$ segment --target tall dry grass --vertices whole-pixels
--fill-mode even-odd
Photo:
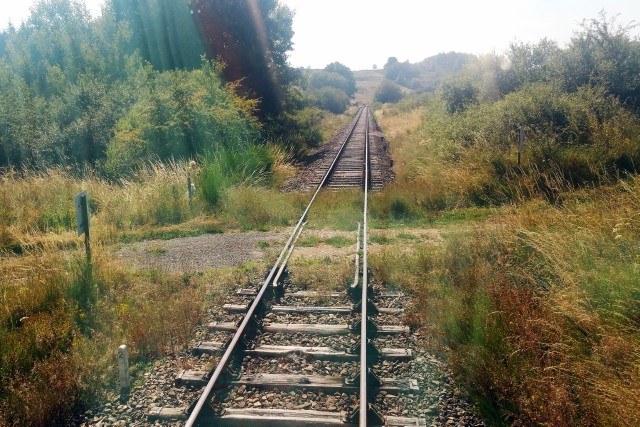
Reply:
[[[227,228],[257,228],[288,223],[290,211],[279,209],[282,197],[268,188],[253,186],[248,180],[242,188],[230,187],[220,210],[213,217],[211,208],[197,194],[190,204],[187,195],[187,173],[197,182],[199,170],[184,163],[153,164],[129,179],[114,184],[88,172],[80,179],[70,171],[56,169],[35,173],[11,173],[0,176],[0,390],[0,425],[63,425],[69,416],[117,389],[116,350],[123,343],[129,346],[134,380],[141,366],[152,359],[185,348],[201,320],[205,304],[216,304],[226,286],[242,281],[256,271],[212,272],[204,275],[170,274],[153,271],[133,271],[115,257],[109,245],[116,242],[149,237],[169,237],[186,233],[200,233]],[[85,188],[89,191],[93,261],[90,268],[85,259],[82,241],[76,235],[74,196]],[[285,153],[277,153],[284,163]]]
[[[444,245],[427,244],[417,249],[394,246],[370,258],[375,277],[389,285],[413,291],[417,307],[405,321],[427,326],[431,333],[433,348],[445,355],[458,380],[474,399],[491,425],[603,425],[620,426],[637,425],[640,419],[640,331],[640,179],[632,179],[606,189],[576,191],[563,194],[563,206],[553,205],[543,198],[503,208],[502,213],[476,224],[470,231],[447,227]]]
[[[201,202],[197,199],[190,205],[187,196],[187,175],[189,171],[187,163],[157,163],[139,171],[134,178],[116,183],[109,182],[89,172],[82,178],[75,177],[71,172],[58,169],[21,174],[13,173],[0,176],[0,197],[2,214],[0,218],[0,250],[20,251],[54,242],[61,246],[73,246],[75,242],[74,232],[76,226],[74,196],[81,191],[88,190],[92,235],[95,240],[107,243],[116,241],[123,235],[144,226],[157,226],[181,223],[203,215],[206,211]]]
[[[99,244],[93,247],[93,267],[88,274],[82,249],[61,251],[55,246],[41,247],[23,254],[2,257],[0,264],[0,409],[0,425],[31,425],[40,426],[65,424],[71,414],[118,390],[116,354],[119,344],[129,345],[133,380],[137,380],[140,366],[153,358],[175,352],[186,347],[202,317],[206,303],[216,304],[226,286],[243,279],[237,274],[213,271],[203,275],[170,274],[156,271],[132,271]]]
[[[371,259],[377,277],[392,285],[415,291],[417,319],[406,320],[427,325],[432,332],[433,347],[443,352],[457,377],[492,425],[605,425],[620,426],[640,424],[640,280],[640,179],[631,175],[617,176],[599,163],[590,161],[597,153],[591,149],[546,153],[556,156],[553,161],[537,163],[545,153],[531,153],[536,162],[525,160],[525,168],[515,168],[515,152],[507,151],[498,157],[489,142],[478,137],[471,145],[442,137],[442,133],[452,136],[451,120],[434,110],[433,106],[385,111],[378,119],[390,140],[398,179],[391,188],[372,197],[372,206],[382,222],[437,215],[444,218],[460,208],[493,206],[490,216],[484,215],[480,221],[441,225],[445,243],[441,246],[429,245],[412,252],[396,247]],[[635,154],[634,136],[624,133],[638,122],[622,115],[622,126],[615,127],[615,120],[592,124],[598,143]]]

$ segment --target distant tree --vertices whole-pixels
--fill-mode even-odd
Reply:
[[[384,79],[381,83],[376,90],[374,96],[375,101],[385,103],[394,103],[399,101],[402,97],[402,90],[399,85],[389,80]]]
[[[419,75],[419,72],[414,65],[406,61],[401,63],[394,57],[390,57],[384,67],[385,73],[385,78],[406,87],[410,87],[410,82]]]
[[[323,87],[313,92],[317,99],[317,105],[321,108],[336,114],[342,114],[346,109],[349,102],[349,97],[343,91],[330,87]]]
[[[398,59],[395,57],[389,57],[383,68],[385,72],[385,77],[391,81],[395,81],[397,77],[398,69],[397,70]]]
[[[324,87],[331,87],[342,91],[348,95],[349,91],[350,85],[349,81],[343,76],[335,72],[323,71],[313,72],[309,78],[309,86],[313,89],[320,89]]]
[[[372,68],[373,70],[377,70],[378,68],[377,64],[373,64]]]
[[[417,83],[412,82],[411,88],[415,90],[427,92],[432,92],[436,90],[444,79],[462,71],[465,67],[479,60],[475,55],[455,52],[450,52],[446,53],[442,53],[429,57],[414,65],[420,74],[416,79]]]
[[[349,97],[353,96],[356,90],[356,84],[354,75],[350,68],[339,62],[334,62],[327,65],[324,69],[325,71],[330,72],[336,73],[344,77],[348,84],[345,91]]]

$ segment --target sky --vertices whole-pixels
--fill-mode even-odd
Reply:
[[[618,21],[625,24],[640,19],[640,0],[440,0],[436,1],[418,0],[279,0],[297,12],[294,21],[294,50],[290,54],[290,64],[297,67],[321,68],[329,63],[339,61],[354,70],[371,69],[374,64],[381,68],[392,55],[401,61],[417,62],[438,53],[453,51],[479,54],[505,51],[511,42],[536,42],[545,37],[556,41],[562,46],[567,43],[583,19],[597,18],[600,11],[604,10],[610,16],[619,15]],[[27,17],[34,0],[0,0],[0,29],[4,29],[9,21],[17,26]],[[104,0],[84,0],[94,17],[99,14]]]

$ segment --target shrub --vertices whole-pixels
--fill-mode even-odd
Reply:
[[[380,84],[376,90],[374,94],[374,99],[376,102],[389,103],[394,103],[399,101],[402,97],[402,90],[399,85],[389,80],[384,79]]]
[[[243,99],[234,94],[234,86],[224,86],[213,65],[205,62],[202,69],[191,71],[153,72],[148,75],[148,87],[143,89],[139,99],[116,124],[115,134],[108,147],[105,165],[107,174],[112,178],[130,175],[132,171],[144,164],[158,160],[185,159],[211,151],[243,145],[257,136],[258,125],[254,114],[255,102]]]
[[[317,99],[317,105],[321,108],[336,114],[343,114],[347,107],[349,102],[348,96],[343,91],[330,87],[323,87],[312,92]]]
[[[441,96],[445,103],[447,111],[451,114],[464,111],[469,105],[478,104],[479,89],[469,80],[445,81],[441,87]]]
[[[347,78],[336,72],[322,71],[312,73],[309,79],[309,86],[313,89],[317,90],[329,87],[330,88],[336,89],[344,93],[348,96],[354,92],[351,89],[351,85]]]

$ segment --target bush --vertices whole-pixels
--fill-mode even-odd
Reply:
[[[312,74],[309,79],[309,86],[313,89],[317,90],[329,87],[329,88],[333,88],[341,91],[348,95],[350,91],[350,84],[348,80],[343,76],[335,72],[319,71]]]
[[[153,72],[147,76],[148,82],[139,99],[116,124],[115,134],[108,147],[105,168],[108,176],[112,178],[130,175],[136,169],[155,160],[185,159],[216,150],[221,147],[231,147],[243,145],[258,136],[258,125],[253,115],[255,102],[242,99],[233,93],[233,86],[225,87],[213,66],[205,62],[202,69],[191,71]]]
[[[555,202],[559,193],[566,190],[600,183],[636,170],[640,160],[640,148],[637,136],[640,132],[640,119],[624,108],[616,98],[607,95],[601,88],[584,87],[573,93],[565,93],[558,84],[537,83],[526,85],[496,102],[467,105],[464,110],[451,115],[444,99],[427,100],[428,113],[424,115],[422,133],[424,155],[442,162],[439,172],[430,170],[430,174],[453,175],[467,173],[467,187],[462,193],[474,204],[502,202],[515,198],[540,196]],[[525,130],[525,142],[521,168],[516,163],[518,130],[521,125]]]
[[[389,103],[394,103],[399,101],[402,97],[402,91],[401,87],[397,84],[389,80],[383,80],[375,91],[374,98],[376,102]]]
[[[451,114],[464,111],[469,105],[478,104],[479,89],[470,81],[466,80],[459,80],[457,81],[448,81],[443,83],[441,87],[441,96],[445,103],[447,111]]]
[[[324,87],[314,91],[314,94],[317,99],[317,105],[321,108],[336,114],[343,114],[347,107],[349,102],[348,96],[343,91],[330,87]]]

